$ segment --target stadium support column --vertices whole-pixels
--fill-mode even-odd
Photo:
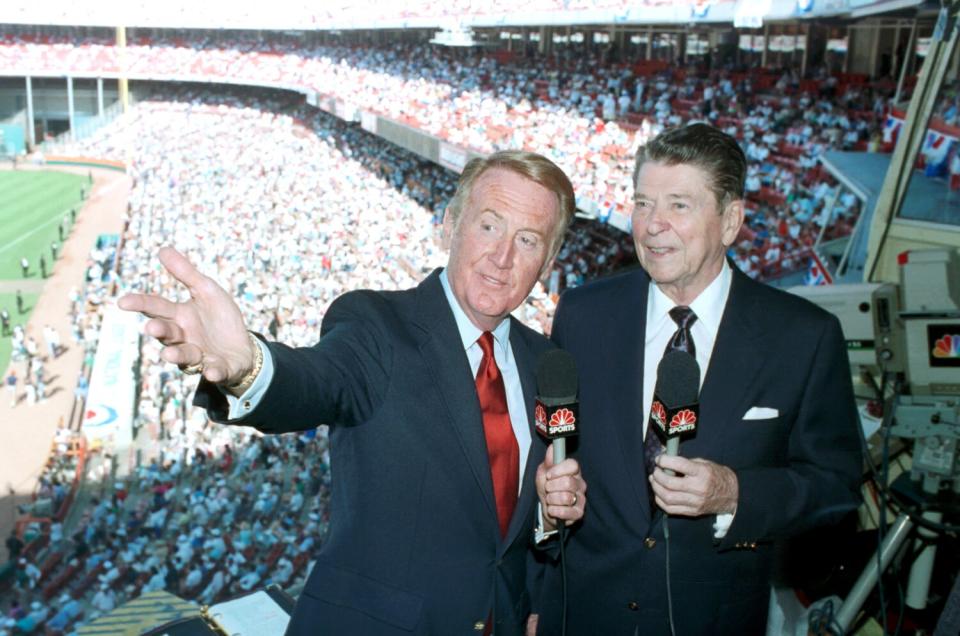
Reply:
[[[870,69],[869,73],[871,80],[876,78],[877,74],[877,65],[879,56],[879,52],[881,35],[881,27],[879,23],[874,25],[872,29],[873,33],[872,44],[870,58]]]
[[[915,51],[917,27],[917,19],[914,17],[907,45],[901,63],[901,68],[896,91],[894,97],[894,104],[899,103],[905,78],[911,66],[915,55]]]
[[[842,72],[845,73],[849,72],[849,63],[851,55],[853,32],[852,28],[848,25],[846,28],[846,42],[847,44],[843,59]]]
[[[960,47],[955,47],[953,51],[951,64],[949,69],[947,73],[947,77],[956,78],[958,73],[958,68],[960,68]]]
[[[104,108],[103,91],[103,78],[98,76],[97,81],[97,104],[98,108],[97,113],[98,117],[102,117]]]
[[[764,22],[763,43],[763,47],[761,59],[761,68],[766,70],[767,64],[767,53],[769,49],[769,23]]]
[[[540,40],[538,44],[538,50],[541,55],[548,55],[552,53],[552,30],[546,26],[540,26]]]
[[[805,21],[803,25],[803,36],[804,45],[802,50],[801,63],[801,72],[800,77],[805,79],[810,45],[810,33],[811,29],[809,21]]]
[[[899,46],[901,35],[901,29],[903,22],[901,19],[896,21],[891,58],[891,64],[889,73],[891,78],[897,72],[896,70],[900,62]]]
[[[125,75],[126,69],[126,32],[123,26],[116,27],[116,42],[119,53],[119,62],[120,74],[118,78],[118,95],[123,114],[127,112],[129,106],[128,85],[128,81]]]
[[[652,58],[653,33],[652,27],[647,30],[647,38],[646,53],[645,60],[651,60]]]
[[[76,134],[75,123],[75,106],[74,101],[73,80],[72,76],[67,75],[67,90],[68,112],[69,132],[72,140]]]
[[[32,150],[36,143],[32,88],[32,80],[30,76],[26,76],[25,80],[26,96],[27,138],[29,146]]]

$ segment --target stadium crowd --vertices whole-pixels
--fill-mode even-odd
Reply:
[[[753,167],[751,203],[748,271],[757,276],[774,274],[804,252],[823,221],[823,184],[833,185],[816,167],[817,158],[825,149],[876,149],[891,90],[885,83],[869,83],[863,76],[834,76],[817,69],[810,78],[800,78],[796,72],[705,70],[646,61],[629,64],[609,61],[609,49],[560,46],[550,55],[455,50],[423,44],[396,44],[381,47],[309,46],[255,37],[228,39],[200,35],[190,38],[135,37],[125,51],[128,70],[158,77],[195,77],[298,86],[421,129],[455,145],[485,153],[504,148],[527,148],[551,157],[571,176],[581,207],[597,210],[601,217],[613,211],[629,213],[632,191],[629,177],[635,148],[663,128],[694,119],[709,120],[741,139]],[[23,68],[110,71],[120,69],[117,49],[109,42],[92,39],[70,45],[23,36],[7,36],[0,47],[0,67],[17,61]],[[849,229],[856,207],[843,212],[832,231]]]

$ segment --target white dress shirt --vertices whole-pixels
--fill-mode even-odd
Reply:
[[[657,378],[657,369],[667,346],[678,326],[668,313],[676,304],[655,284],[650,284],[648,291],[644,353],[643,420],[643,431],[645,436]],[[700,384],[701,388],[708,367],[725,307],[728,299],[733,273],[725,259],[721,271],[716,277],[689,305],[697,317],[690,329],[695,348],[696,359],[700,369]],[[720,539],[725,535],[733,518],[733,514],[719,514],[715,524],[715,536]]]

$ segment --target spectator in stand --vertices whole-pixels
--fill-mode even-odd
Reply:
[[[64,631],[84,610],[83,605],[68,592],[60,597],[58,602],[59,608],[51,619],[47,622],[47,627],[53,630]]]
[[[24,543],[17,534],[15,529],[12,529],[5,542],[5,546],[8,554],[7,558],[9,562],[17,561],[24,546]]]

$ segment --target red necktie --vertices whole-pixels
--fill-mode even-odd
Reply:
[[[505,536],[517,501],[519,477],[519,448],[513,432],[508,410],[503,379],[494,357],[493,348],[493,337],[491,332],[484,332],[477,341],[482,350],[483,355],[476,377],[476,386],[482,413],[484,431],[494,489],[497,513],[501,536]]]

